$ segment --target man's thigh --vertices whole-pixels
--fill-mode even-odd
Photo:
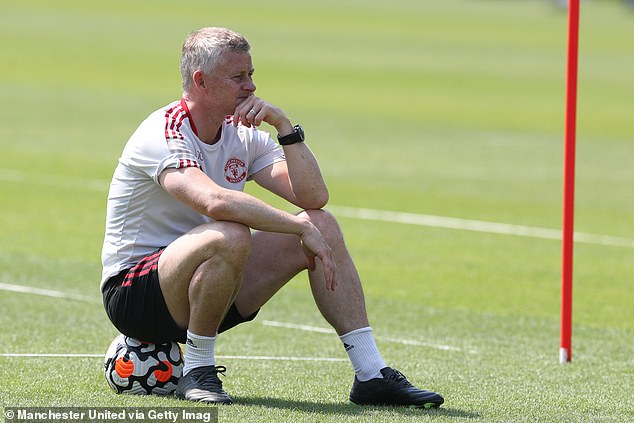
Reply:
[[[296,275],[307,268],[308,263],[307,258],[302,249],[299,236],[294,235],[255,231],[252,235],[252,251],[244,271],[244,280],[235,302],[238,309],[242,315],[248,315],[255,312],[263,305],[283,286]]]
[[[172,242],[162,253],[158,263],[158,270],[160,286],[171,314],[180,326],[184,326],[188,320],[189,312],[189,287],[195,271],[204,263],[216,254],[225,253],[227,249],[231,249],[232,244],[241,244],[250,243],[250,233],[248,227],[237,223],[229,222],[213,222],[195,228]]]
[[[188,284],[193,274],[200,265],[214,255],[214,253],[226,244],[230,245],[234,239],[236,243],[249,234],[249,229],[243,225],[231,222],[212,222],[197,227],[173,241],[165,250],[159,259],[159,273],[161,280],[171,284],[183,282]]]

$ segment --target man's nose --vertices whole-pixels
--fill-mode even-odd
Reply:
[[[256,86],[252,79],[248,81],[248,83],[247,81],[243,87],[243,89],[246,91],[253,92],[256,90]]]

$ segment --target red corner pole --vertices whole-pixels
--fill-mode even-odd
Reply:
[[[566,113],[564,159],[563,227],[562,242],[562,276],[561,309],[560,356],[560,363],[570,362],[572,357],[571,345],[572,341],[572,283],[574,231],[574,201],[575,167],[576,121],[577,89],[579,13],[579,0],[569,0],[568,13],[568,43],[566,89]]]

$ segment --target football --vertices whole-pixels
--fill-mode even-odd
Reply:
[[[104,363],[105,377],[111,389],[118,393],[125,393],[141,395],[168,395],[174,392],[183,369],[183,360],[181,348],[178,343],[174,342],[155,344],[144,342],[120,334],[113,340],[106,353]]]

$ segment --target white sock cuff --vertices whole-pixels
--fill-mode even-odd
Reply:
[[[188,330],[187,331],[187,339],[193,341],[200,341],[198,342],[202,345],[198,345],[198,343],[194,342],[194,347],[197,348],[202,348],[214,342],[216,338],[216,336],[212,337],[208,336],[200,335],[193,333]],[[189,345],[189,342],[187,342],[186,345]]]
[[[214,349],[215,347],[216,337],[203,336],[187,331],[187,338],[184,357],[183,375],[186,375],[191,369],[199,367],[215,365]]]
[[[368,327],[361,328],[353,330],[343,335],[339,336],[339,337],[343,342],[344,338],[348,337],[367,332],[373,332],[371,327],[368,326]]]
[[[374,338],[372,329],[369,327],[365,327],[348,332],[340,337],[340,338],[352,364],[355,374],[360,381],[366,381],[370,379],[383,377],[380,370],[386,366],[379,352]]]

